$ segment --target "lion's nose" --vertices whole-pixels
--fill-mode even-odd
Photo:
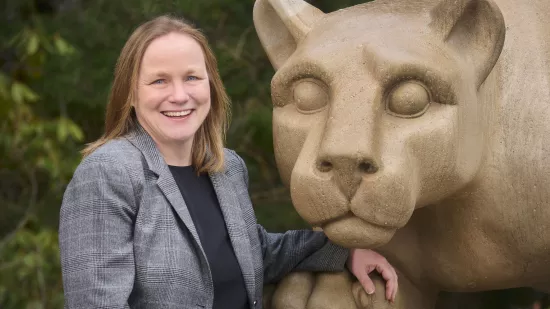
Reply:
[[[319,158],[317,162],[317,170],[322,173],[331,173],[335,182],[348,199],[351,200],[355,194],[364,176],[368,174],[374,174],[379,170],[378,166],[374,160],[366,157],[354,158],[347,156],[328,156],[326,155]]]

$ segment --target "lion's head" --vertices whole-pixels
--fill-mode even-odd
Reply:
[[[389,241],[395,232],[406,224],[415,209],[442,200],[462,188],[474,178],[479,168],[483,150],[484,136],[482,132],[484,117],[478,91],[498,59],[504,40],[504,22],[498,7],[490,0],[398,1],[376,1],[326,14],[301,0],[257,0],[253,18],[262,44],[277,71],[272,81],[273,131],[277,164],[283,181],[289,185],[293,202],[299,214],[312,225],[321,227],[332,240],[346,246],[376,247]]]

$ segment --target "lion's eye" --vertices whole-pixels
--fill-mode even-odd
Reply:
[[[415,81],[406,81],[396,85],[390,92],[387,98],[386,109],[392,114],[399,117],[412,118],[421,116],[429,107],[431,99],[430,94],[424,85]]]
[[[307,79],[298,82],[294,87],[293,92],[294,101],[298,110],[308,113],[317,111],[327,105],[329,98],[324,86],[321,86],[321,82],[316,81],[311,79]]]

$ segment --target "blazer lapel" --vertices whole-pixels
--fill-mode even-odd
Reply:
[[[198,234],[185,202],[177,185],[168,167],[150,135],[138,124],[137,124],[135,129],[126,138],[143,153],[150,170],[158,176],[157,183],[161,191],[165,196],[177,214],[191,234],[196,244],[197,244],[205,258],[206,258],[203,248],[202,248]]]
[[[224,173],[211,173],[210,177],[217,196],[223,214],[230,239],[236,256],[241,269],[250,301],[254,301],[255,282],[252,258],[251,246],[241,208],[236,194],[235,189],[230,180]]]
[[[187,206],[175,181],[169,169],[167,167],[167,171],[163,171],[159,176],[157,183],[160,189],[170,203],[173,208],[191,234],[196,243],[204,254],[197,231],[189,212]]]

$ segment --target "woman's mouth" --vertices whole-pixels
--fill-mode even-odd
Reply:
[[[170,118],[180,118],[185,117],[191,114],[193,110],[191,108],[190,110],[178,111],[172,111],[160,112],[164,115]]]

